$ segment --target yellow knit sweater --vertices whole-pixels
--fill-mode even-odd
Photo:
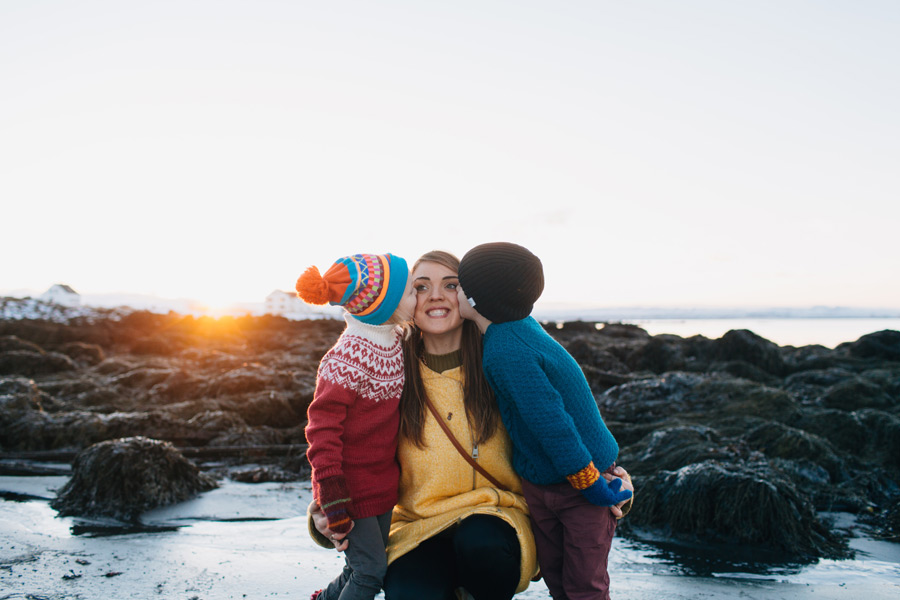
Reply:
[[[487,514],[502,518],[516,530],[522,552],[520,578],[517,593],[525,590],[537,571],[536,551],[525,500],[521,493],[521,483],[511,464],[512,447],[508,436],[501,423],[494,436],[478,448],[478,463],[511,492],[496,489],[461,457],[430,412],[425,410],[424,446],[421,450],[408,440],[400,439],[398,454],[401,471],[398,505],[394,509],[387,552],[389,563],[415,548],[422,542],[473,514]],[[420,362],[420,371],[427,394],[461,445],[468,449],[473,447],[472,436],[463,402],[463,377],[460,366],[438,374]]]

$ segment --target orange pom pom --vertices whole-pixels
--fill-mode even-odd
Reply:
[[[295,287],[299,296],[307,303],[317,305],[325,305],[329,300],[329,284],[324,280],[319,271],[315,266],[310,266],[298,279]]]

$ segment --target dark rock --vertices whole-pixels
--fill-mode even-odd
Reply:
[[[289,482],[297,479],[297,474],[278,467],[279,466],[257,466],[238,468],[229,470],[229,477],[235,481],[247,483],[282,482]]]
[[[239,414],[250,426],[259,426],[263,425],[275,428],[295,427],[306,421],[305,410],[302,418],[296,413],[282,393],[271,391],[254,394],[242,400],[238,403],[230,403],[234,411]]]
[[[126,389],[148,389],[168,379],[173,373],[172,369],[164,368],[141,367],[111,378],[109,382],[113,385],[119,386]]]
[[[855,413],[865,433],[866,445],[856,447],[856,451],[876,464],[889,468],[900,469],[900,417],[875,409],[864,409]]]
[[[773,458],[768,462],[776,469],[790,478],[798,489],[821,488],[832,486],[832,478],[828,471],[823,467],[811,460],[801,459],[789,459]],[[817,510],[826,510],[832,506],[817,506]]]
[[[244,431],[248,430],[247,423],[236,413],[232,411],[220,410],[215,410],[196,414],[187,421],[188,425],[200,430],[214,434],[218,434],[228,431]]]
[[[898,402],[893,399],[877,385],[860,377],[857,377],[837,384],[827,389],[821,398],[821,403],[826,407],[850,411],[862,408],[889,408]]]
[[[611,338],[619,339],[648,340],[650,336],[647,331],[637,325],[618,323],[604,323],[602,328],[597,330],[600,335]],[[569,324],[565,324],[563,329],[567,329]]]
[[[145,435],[187,446],[206,445],[216,433],[194,428],[183,421],[177,420],[161,412],[114,412],[106,414],[81,410],[51,413],[34,411],[21,413],[5,418],[3,435],[0,439],[7,450],[24,451],[59,449],[81,449],[95,443],[121,437]]]
[[[31,350],[12,350],[0,354],[0,375],[25,375],[31,377],[52,374],[76,369],[77,365],[72,359],[65,355],[53,352],[38,352]]]
[[[748,330],[730,330],[715,342],[717,359],[724,362],[738,360],[759,368],[773,375],[782,375],[785,370],[785,365],[778,346],[772,342],[763,338]]]
[[[725,362],[714,362],[709,366],[709,370],[713,372],[721,372],[729,374],[733,376],[768,385],[775,386],[780,383],[780,379],[776,376],[772,375],[756,366],[742,360],[736,360]]]
[[[218,435],[209,442],[209,446],[261,446],[284,445],[302,445],[307,444],[302,429],[298,428],[277,429],[266,426],[260,426],[252,428],[248,427],[242,430],[232,429]]]
[[[598,331],[597,323],[592,321],[584,321],[579,320],[575,321],[570,321],[554,324],[556,326],[550,329],[562,333],[568,334],[571,333],[581,333],[596,334]]]
[[[45,350],[38,345],[29,341],[20,339],[19,337],[12,335],[8,335],[6,336],[0,336],[0,353],[5,352],[23,350],[41,354],[45,353]]]
[[[315,388],[315,379],[309,380],[295,379],[295,391],[288,395],[288,400],[293,411],[298,415],[305,417],[309,406],[313,399]]]
[[[775,547],[796,556],[813,558],[823,556],[838,558],[848,557],[847,544],[816,517],[812,504],[795,488],[793,483],[764,461],[751,463],[726,463],[710,460],[689,465],[675,471],[663,471],[640,481],[640,502],[636,502],[629,516],[636,524],[658,527],[676,534],[707,541]]]
[[[641,346],[628,356],[627,362],[630,367],[639,371],[649,371],[655,373],[685,370],[687,362],[680,346],[661,336],[652,337],[646,344]]]
[[[799,415],[799,405],[789,395],[781,390],[764,386],[748,381],[718,374],[673,373],[629,383],[608,390],[598,398],[598,405],[603,416],[614,420],[639,423],[670,420],[674,418],[699,422],[708,422],[710,418],[741,415],[790,422]]]
[[[851,356],[868,359],[880,359],[890,361],[900,361],[900,331],[888,330],[884,330],[861,336],[857,341],[843,344],[837,348],[848,351]]]
[[[37,385],[41,390],[51,396],[70,402],[82,394],[95,390],[99,387],[103,387],[103,383],[93,378],[80,375],[77,371],[72,373],[67,377],[60,376],[49,380],[43,380]]]
[[[109,517],[128,522],[138,521],[141,514],[151,509],[187,500],[204,491],[214,489],[218,484],[210,477],[202,473],[170,444],[142,437],[132,437],[104,442],[91,446],[79,454],[73,465],[73,476],[63,487],[50,505],[64,516]]]
[[[3,410],[0,410],[0,415],[8,415],[18,410],[43,410],[42,402],[47,396],[41,392],[34,380],[19,376],[0,377],[0,397],[3,403]]]
[[[845,479],[845,473],[846,464],[827,440],[813,433],[791,427],[775,421],[768,421],[749,431],[743,438],[749,447],[761,452],[770,458],[797,460],[806,460],[824,468],[832,480],[837,481]]]
[[[152,385],[149,390],[149,395],[157,401],[164,404],[169,404],[188,399],[202,398],[208,386],[206,378],[194,372],[189,372],[183,368],[176,371],[172,371],[164,380]]]
[[[608,390],[598,398],[598,405],[604,418],[622,422],[641,423],[662,421],[681,411],[688,403],[694,388],[704,380],[706,376],[698,374],[673,372],[657,377],[624,384]]]
[[[857,414],[834,409],[806,409],[798,420],[793,425],[806,431],[814,432],[825,439],[842,454],[849,454],[858,459],[866,460],[864,454],[870,433]]]
[[[872,513],[863,517],[862,521],[870,526],[875,537],[888,541],[896,542],[900,542],[900,503],[897,503],[884,510]]]
[[[781,348],[781,352],[787,372],[794,373],[813,370],[825,370],[830,368],[840,362],[846,362],[833,350],[820,345],[808,345],[796,348],[789,346]]]
[[[800,402],[804,404],[820,404],[821,397],[827,388],[855,377],[854,373],[844,368],[838,368],[813,369],[795,373],[786,377],[781,388],[790,393]]]
[[[618,462],[627,466],[628,472],[634,476],[646,476],[662,470],[673,471],[688,465],[709,460],[731,461],[747,456],[747,451],[732,444],[726,440],[716,430],[700,425],[685,425],[658,429],[643,438],[638,442],[621,449]]]
[[[216,377],[210,385],[210,395],[215,397],[219,396],[239,394],[240,395],[258,392],[266,389],[269,385],[269,378],[259,369],[247,367],[233,370]]]
[[[105,353],[99,345],[80,342],[69,342],[61,346],[59,350],[60,352],[81,363],[92,366],[101,363],[105,358]]]
[[[878,368],[876,369],[868,369],[861,372],[860,377],[881,388],[889,399],[890,407],[896,413],[900,406],[900,369],[884,368]]]
[[[130,348],[131,353],[138,356],[149,355],[172,356],[176,355],[186,347],[186,343],[181,339],[172,339],[172,336],[153,335],[138,340],[133,343]]]
[[[592,343],[585,337],[577,337],[568,342],[565,346],[566,350],[572,355],[581,366],[588,366],[596,368],[603,371],[617,373],[627,373],[631,370],[612,354],[596,344]]]

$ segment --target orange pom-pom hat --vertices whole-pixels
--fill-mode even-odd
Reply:
[[[322,305],[327,303],[343,306],[349,313],[365,323],[378,325],[386,322],[396,309],[405,291],[408,278],[408,268],[405,259],[394,255],[357,254],[338,259],[323,275],[315,266],[309,267],[298,279],[295,287],[299,297],[309,304]]]

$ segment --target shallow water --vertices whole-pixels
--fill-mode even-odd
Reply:
[[[230,482],[193,500],[146,513],[143,518],[144,528],[124,527],[116,522],[86,521],[56,515],[46,502],[67,478],[57,477],[0,477],[0,491],[18,495],[0,502],[0,600],[33,597],[60,599],[91,598],[172,598],[197,599],[264,598],[306,598],[340,571],[341,556],[313,545],[306,530],[305,508],[310,498],[309,483],[249,484]],[[610,559],[613,598],[645,599],[676,598],[862,598],[874,600],[900,597],[900,545],[866,538],[849,515],[837,514],[837,526],[857,532],[850,545],[858,552],[855,559],[839,561],[823,560],[807,565],[765,561],[766,557],[744,549],[683,546],[664,539],[615,539]],[[517,598],[537,600],[550,597],[540,581]]]

